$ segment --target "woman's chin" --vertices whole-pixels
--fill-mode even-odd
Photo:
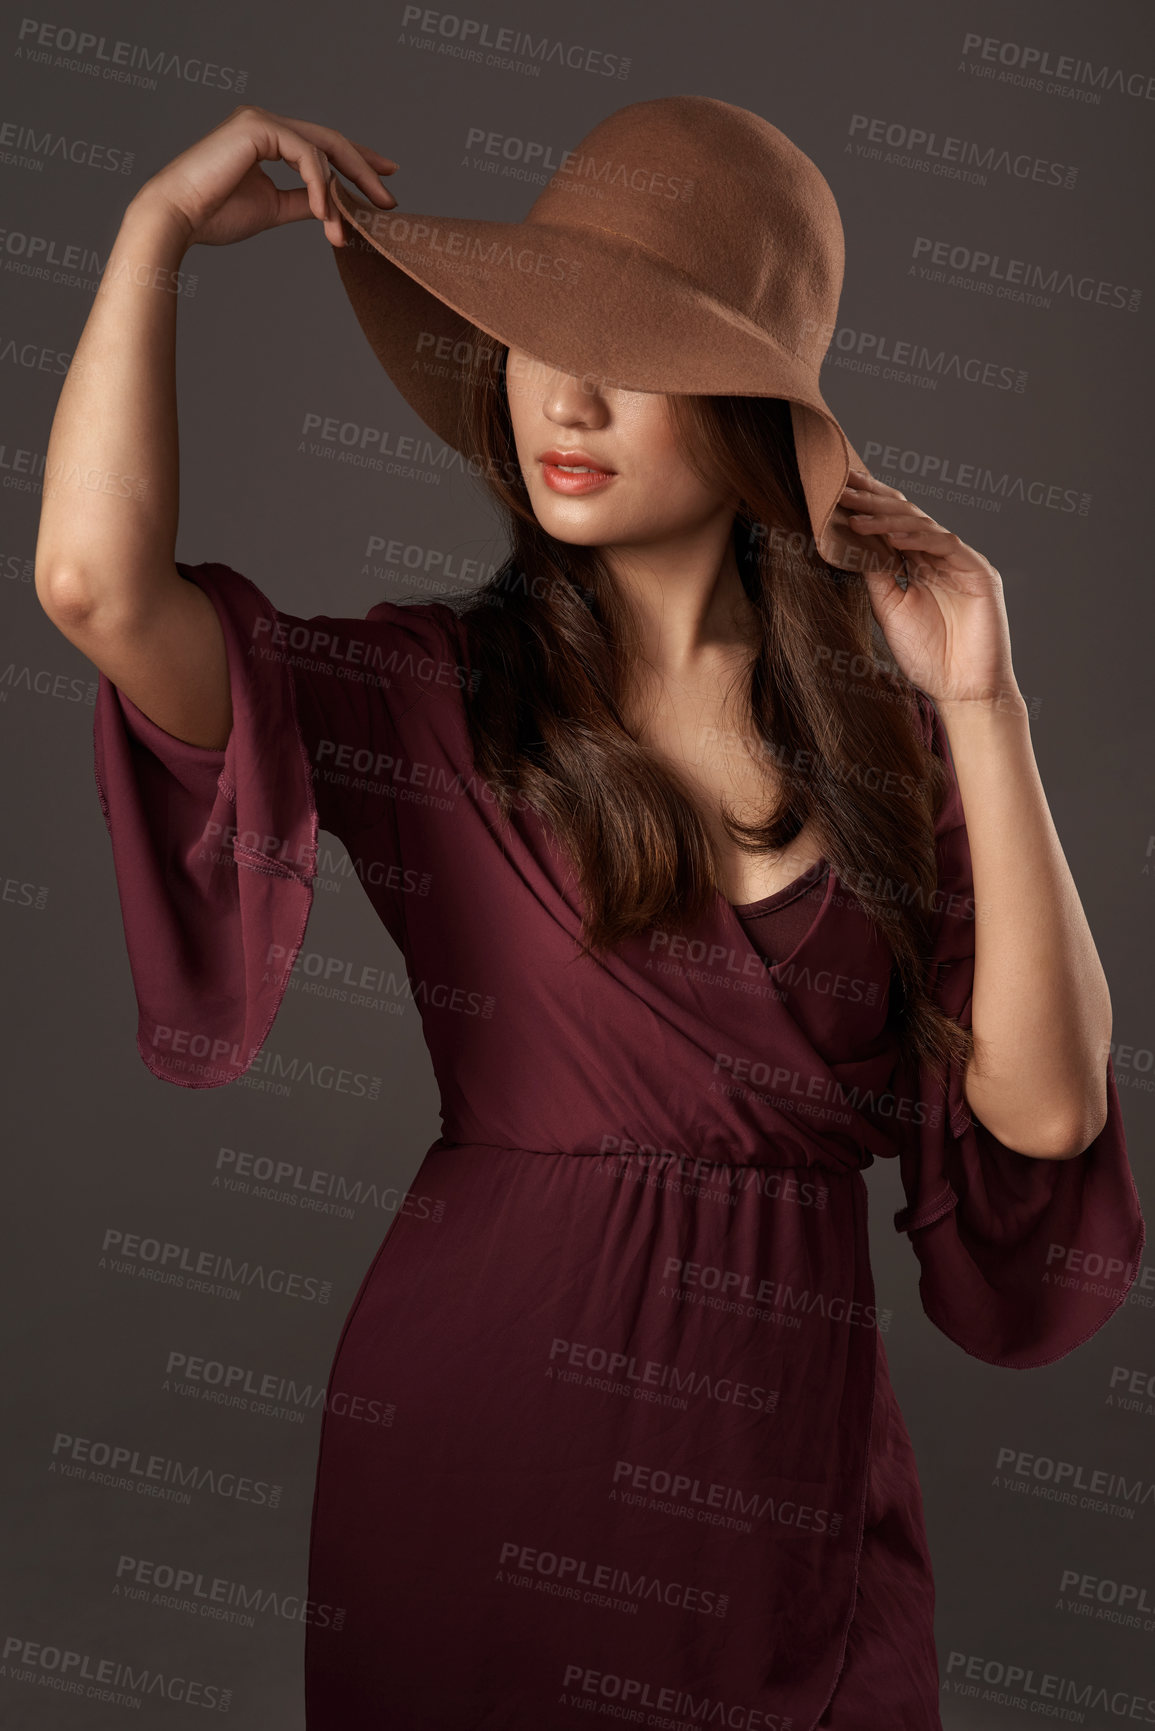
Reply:
[[[539,523],[550,536],[562,543],[590,546],[621,538],[620,513],[611,514],[599,509],[599,504],[592,499],[562,499],[550,494],[544,498],[531,496],[531,503]]]

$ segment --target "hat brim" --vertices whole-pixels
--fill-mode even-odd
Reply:
[[[530,221],[514,223],[381,210],[332,177],[329,191],[354,235],[333,251],[340,277],[365,336],[384,369],[421,419],[454,450],[463,450],[462,387],[472,363],[475,329],[573,376],[611,387],[643,392],[767,396],[789,400],[799,468],[816,547],[829,564],[861,570],[869,541],[830,521],[852,466],[865,467],[820,394],[813,369],[741,314],[705,293],[688,277],[627,237],[602,229]]]

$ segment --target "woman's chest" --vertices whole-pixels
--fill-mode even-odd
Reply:
[[[752,732],[749,720],[725,711],[717,702],[716,688],[700,695],[691,687],[680,692],[662,692],[649,702],[644,719],[634,723],[634,737],[675,780],[701,819],[714,848],[721,891],[730,904],[741,907],[760,901],[793,883],[822,858],[822,843],[809,823],[776,851],[749,852],[731,837],[723,821],[723,810],[742,823],[764,823],[774,812],[780,785],[771,743]]]

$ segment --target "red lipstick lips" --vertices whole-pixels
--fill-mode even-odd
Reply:
[[[604,487],[613,479],[615,472],[602,466],[588,453],[580,449],[564,450],[553,448],[540,454],[539,458],[546,483],[553,491],[568,495],[584,494]]]

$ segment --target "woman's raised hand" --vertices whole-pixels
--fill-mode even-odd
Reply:
[[[187,233],[187,244],[225,245],[246,239],[269,228],[311,217],[323,222],[326,237],[335,246],[344,244],[342,220],[329,195],[330,163],[380,207],[391,209],[398,203],[379,178],[394,173],[397,163],[366,146],[355,144],[331,128],[247,104],[237,107],[216,127],[149,178],[136,193],[133,203],[164,206]],[[303,186],[280,190],[260,165],[277,159],[289,163],[301,177]]]
[[[840,499],[850,527],[857,535],[878,540],[879,544],[905,559],[910,581],[904,589],[889,571],[863,571],[873,611],[898,666],[909,680],[928,693],[938,705],[974,701],[1018,708],[1026,706],[1015,677],[1001,574],[984,556],[907,499],[902,492],[855,468]]]

